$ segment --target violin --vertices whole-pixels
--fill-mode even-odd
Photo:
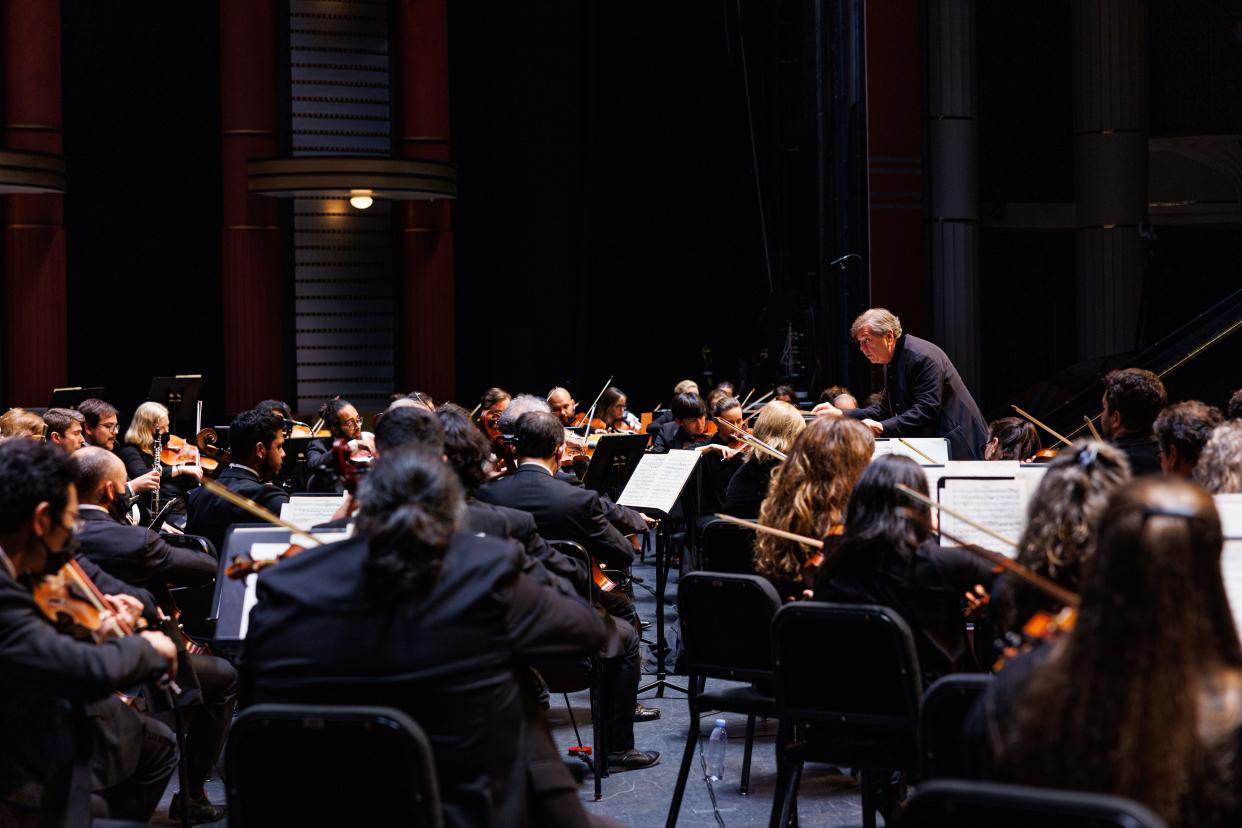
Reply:
[[[322,421],[318,424],[320,427],[316,429],[309,424],[294,420],[289,420],[287,427],[287,432],[286,436],[289,438],[327,438],[332,436],[331,431],[321,426]]]
[[[41,579],[32,590],[35,602],[59,631],[77,640],[99,643],[116,638],[132,635],[134,630],[120,618],[109,612],[103,594],[82,569],[76,560],[71,559],[56,572]]]
[[[288,558],[293,557],[305,551],[306,547],[292,542],[288,547],[272,559],[257,560],[235,556],[232,562],[226,566],[224,574],[228,579],[244,579],[250,575],[255,574]]]

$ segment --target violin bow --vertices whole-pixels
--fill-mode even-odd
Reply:
[[[939,463],[934,459],[903,438],[898,437],[897,440],[907,448],[920,456],[932,465],[939,465]]]
[[[1067,446],[1071,445],[1071,441],[1066,437],[1057,432],[1016,405],[1011,405],[1014,411],[1033,424],[1041,428]]]
[[[920,516],[914,516],[930,529],[956,543],[964,549],[1013,574],[1038,589],[1065,606],[1078,606],[1079,600],[1077,595],[1002,554],[973,544],[969,544],[960,538],[940,527],[934,527]],[[895,488],[912,499],[939,511],[948,514],[1006,544],[1016,548],[1017,544],[985,526],[964,516],[955,510],[943,506],[902,484],[896,484]]]
[[[256,517],[266,522],[287,530],[293,534],[305,537],[313,545],[321,545],[322,541],[310,534],[309,530],[301,528],[278,517],[268,510],[249,499],[235,493],[214,480],[204,477],[201,484],[210,492]]]
[[[822,550],[825,544],[819,540],[777,528],[767,526],[751,520],[739,518],[730,515],[717,513],[715,516],[723,521],[754,530],[758,532],[771,534],[784,539],[796,542],[809,547]]]
[[[755,388],[752,387],[748,392],[746,396],[741,403],[741,407],[744,411],[748,402],[753,394],[754,394]]]
[[[612,382],[616,374],[610,376],[603,386],[600,390],[588,411],[584,424],[584,435],[589,435],[590,431],[590,424],[594,416],[595,411],[599,401]]]
[[[1086,426],[1089,430],[1096,441],[1104,441],[1101,435],[1094,425],[1091,417],[1084,415],[1083,418]]]
[[[787,455],[771,446],[742,429],[729,422],[718,417],[712,418],[718,425],[722,425],[732,430],[739,439],[752,447],[765,452],[779,460],[783,461],[787,459]]]

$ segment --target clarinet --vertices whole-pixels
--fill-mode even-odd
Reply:
[[[152,448],[153,458],[152,470],[161,470],[162,435],[157,430],[153,436]],[[151,504],[151,510],[152,518],[159,513],[160,505],[160,487],[157,485],[156,489],[152,491]]]

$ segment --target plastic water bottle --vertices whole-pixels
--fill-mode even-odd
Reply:
[[[725,719],[716,719],[714,728],[710,736],[706,757],[708,778],[713,782],[721,782],[724,777],[726,751],[728,740]]]

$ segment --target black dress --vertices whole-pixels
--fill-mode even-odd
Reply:
[[[730,478],[721,509],[722,513],[743,518],[754,519],[758,517],[760,507],[768,492],[772,472],[775,467],[775,462],[764,462],[753,456],[741,465]]]
[[[178,503],[169,514],[184,515],[186,510],[186,503],[191,483],[197,484],[191,475],[182,475],[174,477],[168,469],[162,469],[160,491],[161,508],[176,498]],[[127,444],[118,449],[116,453],[124,463],[130,481],[151,471],[153,467],[153,459],[151,455],[143,452],[137,445]],[[144,508],[150,511],[152,498],[150,492],[141,493],[140,500]]]

